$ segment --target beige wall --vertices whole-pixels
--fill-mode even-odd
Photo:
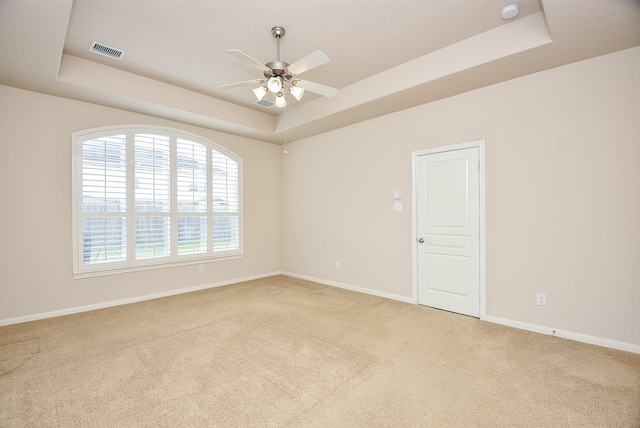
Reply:
[[[278,146],[119,110],[0,86],[0,320],[29,316],[176,290],[276,272],[281,269],[281,197],[280,170],[281,152]],[[75,280],[72,276],[71,165],[71,132],[107,125],[132,123],[167,126],[195,133],[218,143],[240,156],[244,160],[244,259],[206,264],[205,272],[199,274],[197,265]]]
[[[290,144],[283,168],[283,271],[412,299],[412,151],[482,139],[486,140],[487,294],[487,316],[633,344],[640,344],[640,48],[633,49],[548,71],[424,105]],[[393,212],[393,190],[403,191],[404,212]],[[536,306],[536,292],[547,293],[547,307]],[[341,270],[335,270],[335,261],[341,261]],[[326,263],[322,268],[317,265],[320,258]]]
[[[289,144],[288,155],[283,157],[279,146],[127,112],[0,86],[0,321],[254,276],[281,270],[411,300],[412,296],[411,151],[482,139],[486,139],[487,233],[487,315],[499,318],[640,345],[640,79],[640,47],[537,74],[446,99]],[[78,280],[72,278],[71,241],[71,133],[78,130],[121,123],[138,123],[182,128],[224,145],[244,159],[245,259],[208,264],[204,274],[190,266]],[[404,212],[392,212],[393,190],[403,191]],[[535,304],[535,292],[547,292],[548,306],[540,307]],[[334,270],[335,261],[341,261],[342,270]]]

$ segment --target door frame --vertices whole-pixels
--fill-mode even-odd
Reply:
[[[479,316],[480,320],[486,320],[486,216],[485,193],[485,140],[477,140],[469,142],[437,147],[429,149],[418,150],[412,152],[412,255],[413,293],[412,299],[415,304],[418,304],[418,244],[417,240],[418,222],[418,204],[416,163],[419,156],[447,152],[464,149],[473,148],[478,148],[479,162],[479,231],[480,235],[479,244],[480,245],[479,252],[479,297],[480,301]]]

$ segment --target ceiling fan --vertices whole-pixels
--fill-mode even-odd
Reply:
[[[274,93],[274,106],[282,108],[287,105],[283,90],[287,84],[290,94],[299,101],[302,97],[305,90],[328,97],[336,96],[337,89],[317,83],[299,79],[297,76],[309,70],[329,62],[328,56],[320,51],[316,51],[290,65],[280,60],[280,39],[285,35],[285,28],[276,26],[271,29],[272,34],[277,40],[277,60],[263,64],[240,50],[230,49],[225,51],[249,65],[263,72],[264,78],[250,80],[217,86],[221,88],[226,89],[240,86],[267,83],[252,90],[260,102],[268,92]]]

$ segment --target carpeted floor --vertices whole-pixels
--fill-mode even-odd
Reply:
[[[623,352],[505,327],[442,311],[343,290],[284,276],[278,276],[224,287],[96,311],[0,328],[0,427],[458,427],[640,427],[640,355]]]

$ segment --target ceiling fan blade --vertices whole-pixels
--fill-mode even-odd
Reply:
[[[296,79],[296,86],[300,87],[311,92],[328,97],[332,97],[336,95],[338,91],[336,88],[331,87],[313,82],[302,80]]]
[[[228,49],[224,52],[226,52],[239,59],[252,67],[256,68],[264,73],[272,74],[271,69],[266,66],[243,52],[239,50],[233,49]]]
[[[318,50],[295,62],[287,67],[287,71],[294,76],[329,62],[329,57],[325,54]]]
[[[227,89],[241,86],[257,84],[265,82],[265,79],[254,79],[252,80],[244,81],[232,83],[218,86],[218,88],[225,89]]]

